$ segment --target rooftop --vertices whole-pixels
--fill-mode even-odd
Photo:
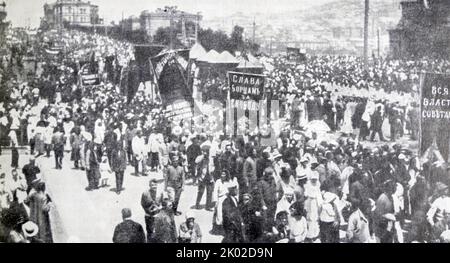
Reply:
[[[159,8],[152,12],[148,11],[150,10],[145,10],[141,12],[141,15],[170,15],[171,10],[162,8]],[[175,9],[176,10],[172,10],[172,14],[177,15],[175,16],[180,16],[184,15],[189,16],[200,16],[200,13],[194,14],[190,13]]]

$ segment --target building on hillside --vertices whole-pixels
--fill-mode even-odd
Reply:
[[[402,16],[397,26],[393,29],[389,31],[390,39],[390,54],[395,58],[413,57],[434,56],[449,58],[450,50],[450,1],[446,0],[413,0],[401,2]]]
[[[44,4],[44,21],[52,28],[60,28],[67,24],[71,26],[83,26],[87,27],[94,26],[99,24],[103,21],[99,18],[99,9],[97,5],[92,4],[88,1],[76,0],[58,0],[51,4]]]
[[[340,26],[336,27],[334,27],[330,30],[332,30],[333,37],[337,39],[340,39],[345,38],[343,39],[352,38],[363,38],[364,34],[364,28],[361,26],[348,26],[346,27]]]

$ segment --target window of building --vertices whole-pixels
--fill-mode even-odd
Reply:
[[[85,14],[86,13],[86,9],[85,8],[81,8],[80,11],[81,14]]]

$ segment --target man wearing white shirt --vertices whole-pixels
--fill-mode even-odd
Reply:
[[[432,227],[434,227],[437,222],[441,221],[444,217],[444,213],[446,212],[450,212],[450,198],[448,195],[448,186],[440,182],[438,182],[436,191],[438,192],[440,196],[435,200],[434,201],[431,206],[427,213],[427,220]]]
[[[139,174],[139,165],[141,162],[142,166],[142,175],[146,177],[146,159],[147,151],[144,137],[142,135],[142,130],[138,129],[135,136],[133,137],[132,142],[132,149],[135,161],[134,165],[135,167],[135,175],[138,176]]]
[[[4,111],[0,111],[0,155],[1,153],[1,146],[3,137],[4,137],[7,130],[8,123],[8,119],[7,118],[3,112]]]
[[[152,132],[149,137],[148,142],[148,152],[150,153],[151,163],[150,165],[152,170],[154,170],[158,168],[160,163],[159,162],[159,157],[160,145],[158,139],[158,134]]]

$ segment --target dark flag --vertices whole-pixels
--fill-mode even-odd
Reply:
[[[116,59],[116,57],[114,56],[107,56],[105,59],[105,70],[107,74],[107,77],[108,81],[113,82],[114,82],[114,77],[115,71],[114,66],[114,62]]]
[[[421,83],[420,128],[420,156],[427,156],[431,153],[439,152],[446,163],[449,160],[450,148],[450,132],[448,128],[450,124],[450,76],[442,74],[436,74],[428,73],[422,76]]]
[[[130,103],[133,99],[136,94],[138,88],[140,83],[139,76],[139,68],[135,61],[131,61],[129,67],[127,79],[127,93],[126,91],[127,97],[127,102]]]

